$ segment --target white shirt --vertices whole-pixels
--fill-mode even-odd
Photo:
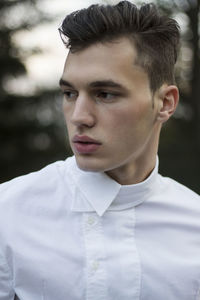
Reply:
[[[0,300],[13,300],[15,293],[20,300],[154,300],[200,300],[200,197],[189,189],[168,178],[164,178],[158,174],[158,162],[153,172],[143,183],[127,186],[122,186],[103,173],[84,172],[77,167],[74,156],[63,162],[57,162],[50,165],[38,172],[14,179],[0,186]]]

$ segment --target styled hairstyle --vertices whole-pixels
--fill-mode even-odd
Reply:
[[[67,48],[72,52],[80,51],[97,42],[111,42],[121,37],[127,37],[132,40],[137,52],[137,61],[132,63],[138,63],[147,73],[149,78],[151,91],[154,92],[164,83],[171,84],[175,84],[174,71],[174,66],[176,62],[180,36],[179,27],[178,23],[174,19],[161,15],[154,4],[144,4],[139,8],[128,1],[122,1],[115,5],[100,5],[96,4],[84,9],[79,10],[67,15],[59,29],[61,37]]]

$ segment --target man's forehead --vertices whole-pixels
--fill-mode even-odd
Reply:
[[[109,47],[102,48],[105,46],[97,47],[94,45],[89,48],[73,53],[69,52],[65,62],[64,71],[64,77],[70,77],[72,76],[77,78],[87,76],[95,77],[95,81],[104,80],[113,80],[116,82],[118,77],[123,76],[124,73],[128,74],[129,73],[135,74],[140,73],[145,71],[138,62],[134,53],[132,49],[126,50],[122,48],[118,51],[113,50]]]
[[[104,43],[96,43],[92,45],[85,49],[74,52],[69,52],[65,64],[64,71],[62,76],[64,80],[71,83],[75,83],[79,86],[89,86],[93,82],[100,82],[111,81],[115,83],[123,86],[127,86],[127,83],[131,84],[131,82],[135,83],[139,80],[146,80],[147,75],[143,68],[137,63],[136,56],[136,51],[134,51],[133,45],[129,39],[125,38],[116,40],[111,42]]]
[[[82,58],[87,61],[88,60],[92,60],[92,58],[94,58],[98,61],[102,59],[104,60],[112,57],[116,57],[119,59],[129,58],[132,62],[133,64],[137,57],[137,51],[135,46],[133,42],[129,38],[125,37],[121,37],[119,38],[113,39],[109,41],[96,42],[92,44],[85,48],[78,50],[74,52],[73,51],[69,51],[66,59],[66,63],[69,62],[73,61],[74,62]]]

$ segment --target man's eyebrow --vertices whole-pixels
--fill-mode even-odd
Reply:
[[[111,80],[103,80],[101,81],[102,80],[98,81],[92,82],[88,85],[93,88],[104,87],[109,87],[118,88],[125,89],[125,87],[120,84],[115,82]]]
[[[96,81],[89,83],[88,87],[91,88],[98,88],[107,87],[116,88],[120,89],[127,90],[124,86],[118,83],[113,81],[114,80],[100,80]],[[62,77],[59,82],[59,85],[62,86],[68,86],[66,87],[74,88],[73,84],[68,81],[63,79]]]
[[[61,78],[59,81],[59,85],[62,86],[67,86],[73,88],[73,85],[69,82]]]

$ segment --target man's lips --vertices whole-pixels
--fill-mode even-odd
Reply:
[[[72,141],[74,142],[72,143],[88,143],[99,144],[99,145],[102,144],[98,141],[94,139],[87,136],[81,136],[75,135]]]
[[[79,153],[86,154],[94,152],[100,147],[101,143],[98,141],[90,137],[86,136],[80,136],[76,135],[72,140],[72,141],[74,145],[75,151]]]

